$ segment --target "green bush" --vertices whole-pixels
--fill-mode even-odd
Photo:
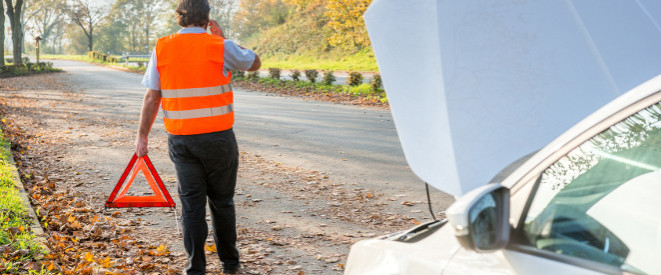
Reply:
[[[248,72],[247,75],[247,79],[252,80],[258,80],[260,78],[259,75],[259,71],[251,71],[253,72]]]
[[[350,71],[349,76],[346,81],[346,85],[347,84],[350,86],[357,86],[363,83],[363,76],[361,73],[357,72],[351,72]]]
[[[371,95],[373,92],[371,86],[368,84],[360,84],[358,85],[350,86],[345,86],[345,92],[350,94],[353,95]]]
[[[29,63],[30,61],[31,60],[27,57],[23,57],[21,60],[23,61],[23,64]],[[12,63],[12,64],[14,63],[14,59],[12,58],[6,58],[5,61],[7,63]]]
[[[301,72],[297,70],[292,70],[291,73],[291,77],[293,81],[299,81],[301,76]]]
[[[322,80],[322,84],[327,85],[332,85],[335,81],[336,80],[335,76],[334,76],[332,71],[325,71]]]
[[[383,90],[383,83],[380,74],[374,74],[370,83],[371,86],[373,91],[378,92],[382,92]]]
[[[280,80],[281,74],[281,69],[279,68],[268,68],[269,76],[274,79]]]
[[[35,73],[50,72],[54,72],[61,71],[60,69],[54,68],[52,63],[48,62],[49,63],[41,62],[37,64],[28,62],[27,63],[20,65],[0,66],[0,77],[11,77],[31,74]]]
[[[318,77],[318,71],[316,70],[305,70],[304,73],[309,82],[314,83],[316,82],[316,78]]]
[[[246,75],[244,71],[238,70],[234,70],[232,71],[231,72],[231,77],[235,79],[245,79],[245,75]]]
[[[94,51],[90,51],[89,53],[88,51],[88,55],[91,59],[100,61],[105,62],[112,63],[116,63],[118,62],[118,58],[116,57],[110,56],[100,52]]]

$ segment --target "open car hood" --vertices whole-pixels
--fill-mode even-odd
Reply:
[[[487,183],[498,171],[519,158],[541,148],[582,119],[618,96],[661,73],[661,1],[647,0],[486,1],[450,1],[428,0],[404,1],[374,0],[365,15],[366,24],[390,104],[394,120],[408,163],[415,174],[439,190],[458,196]]]

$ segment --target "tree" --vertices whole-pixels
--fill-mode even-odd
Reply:
[[[223,31],[226,37],[231,37],[234,29],[232,25],[233,19],[238,7],[236,0],[209,0],[211,8],[210,15],[210,19],[213,19],[217,21],[223,29]]]
[[[23,34],[23,28],[21,23],[21,19],[23,4],[23,0],[15,0],[15,3],[12,3],[12,0],[5,0],[7,7],[7,14],[9,18],[12,32],[13,57],[13,61],[15,65],[21,65],[22,63]],[[4,58],[4,51],[3,53],[3,60]]]
[[[235,13],[234,22],[237,27],[238,37],[243,43],[250,37],[262,29],[283,24],[289,16],[290,7],[281,0],[241,0],[238,11]]]
[[[327,41],[332,45],[341,47],[348,50],[356,50],[368,47],[370,43],[363,18],[363,15],[372,0],[328,0],[326,5],[327,11],[325,15],[329,18],[328,27],[333,31]]]
[[[113,4],[109,18],[110,22],[107,23],[106,30],[111,31],[118,31],[118,27],[121,26],[125,29],[123,40],[129,52],[145,52],[155,44],[154,28],[157,18],[164,12],[165,0],[118,0]]]
[[[4,4],[1,0],[0,3],[0,47],[1,51],[0,66],[5,66],[4,51],[5,32],[4,34],[5,27],[5,17]]]
[[[88,47],[89,51],[93,51],[94,39],[94,30],[97,25],[105,15],[106,6],[102,2],[90,0],[71,0],[63,3],[61,6],[62,10],[66,13],[71,21],[82,29],[88,40]]]
[[[55,42],[60,37],[56,37],[62,34],[59,30],[63,24],[62,20],[64,15],[58,7],[60,1],[56,0],[42,0],[40,1],[36,1],[26,6],[25,10],[26,24],[25,28],[32,33],[41,37],[42,41],[41,43],[44,48],[49,44],[53,45],[54,49]]]

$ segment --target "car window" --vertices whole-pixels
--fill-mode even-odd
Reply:
[[[538,249],[615,266],[623,270],[638,273],[661,274],[661,166],[661,104],[655,104],[616,124],[576,148],[549,167],[541,174],[538,185],[526,214],[524,224],[518,233],[520,242]]]

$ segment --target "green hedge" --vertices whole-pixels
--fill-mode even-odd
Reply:
[[[0,78],[13,77],[17,76],[34,74],[50,72],[58,72],[62,69],[53,68],[53,63],[49,62],[41,62],[37,64],[28,62],[21,65],[16,65],[0,66]]]
[[[104,62],[112,63],[116,63],[118,62],[118,58],[99,52],[95,51],[91,51],[87,53],[89,57],[94,60],[98,60]]]

